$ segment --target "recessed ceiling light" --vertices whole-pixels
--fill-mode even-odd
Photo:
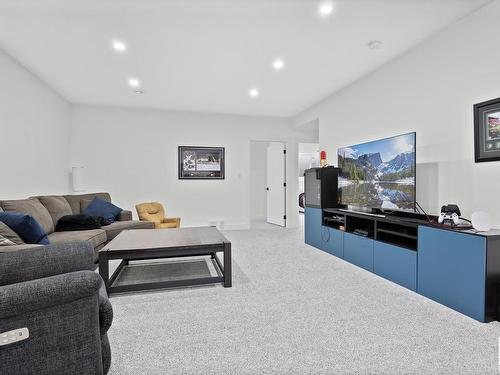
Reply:
[[[123,41],[116,39],[112,41],[112,46],[115,51],[118,52],[122,53],[126,51],[127,50],[127,46],[126,45]]]
[[[285,64],[284,60],[280,58],[278,58],[273,61],[273,68],[277,71],[282,70],[284,68]]]
[[[251,88],[249,92],[249,96],[252,98],[257,98],[259,95],[259,90],[256,88]]]
[[[318,11],[321,17],[326,17],[332,14],[334,9],[334,4],[330,1],[325,1],[320,4],[318,8]]]
[[[140,86],[140,81],[136,78],[130,78],[128,81],[129,85],[134,88],[136,88]]]
[[[373,40],[375,41],[370,41],[367,45],[369,49],[375,50],[376,49],[380,49],[382,44],[382,42],[377,40]]]
[[[134,92],[137,94],[142,94],[145,92],[142,90],[135,90]]]

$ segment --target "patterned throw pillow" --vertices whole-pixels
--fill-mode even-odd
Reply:
[[[0,246],[8,246],[15,245],[15,243],[8,239],[0,235]]]

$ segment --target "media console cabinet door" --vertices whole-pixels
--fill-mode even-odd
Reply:
[[[305,243],[315,247],[321,249],[322,243],[322,210],[317,208],[305,207],[305,212],[304,216],[305,224],[304,222],[305,239]]]
[[[344,257],[344,232],[336,229],[330,228],[329,227],[330,233],[330,238],[332,249],[332,254],[338,257],[343,259]]]
[[[373,255],[374,243],[373,239],[368,238],[353,234],[349,233],[344,233],[344,260],[363,268],[369,271],[373,272]]]
[[[322,238],[323,242],[322,249],[328,253],[335,256],[343,259],[343,232],[339,230],[324,226],[322,228]]]
[[[481,322],[485,322],[486,255],[486,241],[485,237],[420,226],[418,239],[418,293],[473,318]]]
[[[374,273],[380,276],[392,281],[413,291],[416,291],[417,283],[417,252],[415,251],[376,241],[374,243]]]

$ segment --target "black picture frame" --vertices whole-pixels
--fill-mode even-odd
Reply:
[[[186,146],[178,146],[178,180],[221,180],[225,179],[225,147]]]
[[[474,142],[475,162],[477,163],[481,162],[500,161],[500,98],[498,98],[476,104],[473,106],[474,114]]]

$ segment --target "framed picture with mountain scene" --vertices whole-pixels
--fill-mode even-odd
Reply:
[[[215,179],[219,180],[225,178],[225,151],[224,147],[209,147],[187,146],[178,146],[178,179],[190,179],[192,180],[201,179],[205,180],[210,179]]]
[[[500,161],[500,98],[492,100],[480,103],[474,105],[474,126],[475,148],[475,162]]]

